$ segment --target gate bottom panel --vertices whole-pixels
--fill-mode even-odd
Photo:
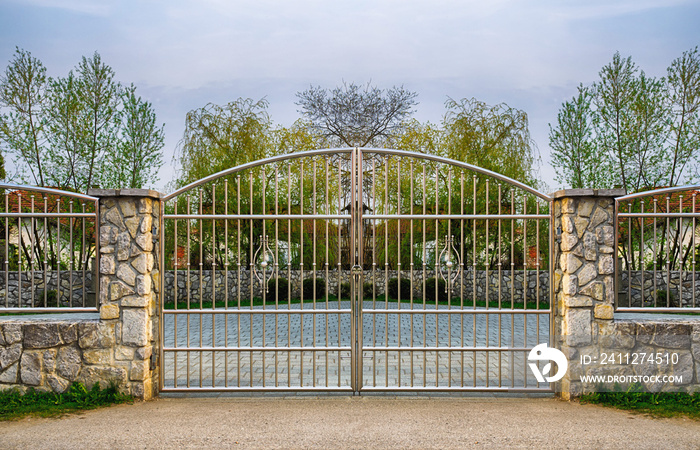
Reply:
[[[320,390],[351,390],[352,358],[349,303],[335,310],[222,311],[212,312],[201,311],[169,312],[164,315],[163,389]],[[527,356],[532,347],[549,339],[549,316],[548,312],[524,314],[513,311],[415,310],[377,309],[362,313],[361,343],[361,389],[368,390],[441,390],[546,389],[548,385],[538,385],[528,365]]]

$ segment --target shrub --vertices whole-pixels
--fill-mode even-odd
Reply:
[[[44,298],[46,295],[46,307],[59,307],[58,300],[58,294],[57,290],[51,289],[47,291],[39,290],[35,291],[35,297],[34,301],[36,306],[44,306]]]
[[[277,279],[273,278],[268,281],[268,292],[266,298],[267,302],[275,302],[276,300],[279,302],[285,302],[288,300],[288,296],[289,290],[288,291],[289,284],[288,280],[284,278]],[[275,288],[277,285],[277,292],[275,292]]]
[[[315,296],[317,300],[325,296],[326,281],[321,278],[314,279],[305,279],[303,282],[303,300],[313,300],[314,296],[314,284],[316,288]]]
[[[657,306],[662,307],[678,307],[680,306],[677,301],[675,293],[672,289],[669,294],[667,303],[667,291],[661,289],[656,291]]]
[[[349,283],[341,283],[340,286],[340,297],[343,299],[348,299],[350,298],[351,290],[351,284]]]
[[[394,299],[399,299],[399,282],[398,278],[389,279],[387,289],[389,298]],[[400,285],[400,297],[402,300],[406,300],[410,298],[411,284],[410,280],[407,278],[402,278]]]
[[[447,301],[450,295],[446,291],[446,284],[445,280],[441,279],[437,279],[434,277],[432,277],[425,280],[425,295],[426,301],[434,301],[436,294],[436,281],[437,283],[437,296],[439,301]]]
[[[364,299],[372,299],[373,297],[373,288],[375,286],[371,283],[364,283],[363,287],[363,291]]]
[[[373,299],[373,283],[364,283],[363,288],[363,299]],[[346,299],[350,298],[351,291],[351,287],[350,283],[342,283],[340,286],[341,298]]]

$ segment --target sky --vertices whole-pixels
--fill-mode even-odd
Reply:
[[[4,70],[18,46],[42,61],[51,77],[65,76],[83,57],[98,52],[123,84],[135,83],[139,95],[153,104],[159,122],[165,123],[165,161],[160,180],[151,187],[164,191],[176,172],[175,150],[183,133],[186,113],[210,103],[224,104],[239,98],[268,99],[270,116],[276,124],[289,126],[299,117],[295,94],[311,85],[332,88],[345,82],[370,83],[380,88],[399,86],[418,93],[415,119],[440,123],[446,99],[473,98],[491,104],[505,103],[528,113],[531,133],[540,153],[539,176],[550,192],[560,187],[550,163],[549,123],[555,123],[559,106],[573,96],[579,83],[591,84],[617,51],[635,61],[648,75],[662,77],[673,59],[700,44],[700,0],[476,0],[276,0],[197,0],[0,0],[0,67]]]

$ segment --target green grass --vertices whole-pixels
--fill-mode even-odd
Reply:
[[[692,394],[664,392],[660,393],[638,392],[642,387],[638,384],[632,384],[627,391],[622,391],[617,385],[612,392],[599,392],[587,394],[580,397],[580,402],[584,404],[588,403],[646,414],[655,417],[687,417],[700,421],[700,391]]]
[[[187,302],[178,302],[177,309],[200,309],[200,302],[192,300],[188,308]],[[465,298],[464,303],[465,308],[476,306],[482,308],[486,306],[486,302],[482,300],[474,302]],[[548,309],[548,303],[541,302],[539,306],[534,302],[527,302],[527,309]],[[228,303],[228,308],[238,308],[238,300],[235,298],[231,298]],[[297,298],[290,301],[285,300],[279,302],[280,305],[301,303],[300,299]],[[206,309],[212,309],[212,301],[205,301],[201,303],[201,308]],[[262,298],[253,298],[253,306],[262,306],[263,302]],[[241,307],[250,307],[250,300],[242,298],[240,304]],[[385,295],[376,296],[376,303],[386,303]],[[329,303],[338,302],[338,297],[329,294],[328,299]],[[222,301],[217,301],[215,307],[218,308],[226,308],[226,302]],[[453,307],[460,306],[460,298],[452,299],[451,304]],[[170,310],[175,309],[174,302],[165,303],[165,309]],[[489,301],[489,308],[499,308],[498,301]],[[510,302],[501,302],[501,309],[510,309],[511,305]],[[515,303],[512,307],[517,310],[523,309],[523,303]],[[423,305],[422,299],[413,298],[414,305]],[[316,303],[325,303],[326,297],[316,299]],[[425,301],[427,305],[435,305],[435,299]],[[402,299],[401,304],[410,304],[410,299]],[[267,300],[266,305],[275,305],[274,300]],[[438,305],[448,305],[448,301],[439,301]],[[397,303],[397,299],[389,299],[388,303]],[[304,300],[304,304],[312,304],[313,300]],[[365,298],[365,302],[371,302],[373,298]],[[341,301],[346,301],[350,299],[341,299]]]
[[[0,421],[15,420],[29,415],[43,417],[54,417],[77,411],[94,409],[115,404],[133,402],[133,396],[120,393],[116,385],[111,385],[105,389],[101,389],[98,382],[89,390],[80,383],[73,383],[67,392],[61,394],[50,392],[41,392],[30,389],[22,395],[19,390],[15,389],[0,391]]]

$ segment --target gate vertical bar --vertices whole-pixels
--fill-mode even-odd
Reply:
[[[355,190],[356,182],[356,169],[357,147],[351,152],[350,173],[350,213],[351,217],[349,230],[350,248],[350,257],[352,265],[350,281],[351,289],[351,382],[351,386],[354,395],[359,389],[357,382],[357,334],[356,325],[357,307],[355,297],[356,285],[355,276],[356,248],[355,250],[356,239],[354,227],[355,223],[356,205],[356,194]]]

